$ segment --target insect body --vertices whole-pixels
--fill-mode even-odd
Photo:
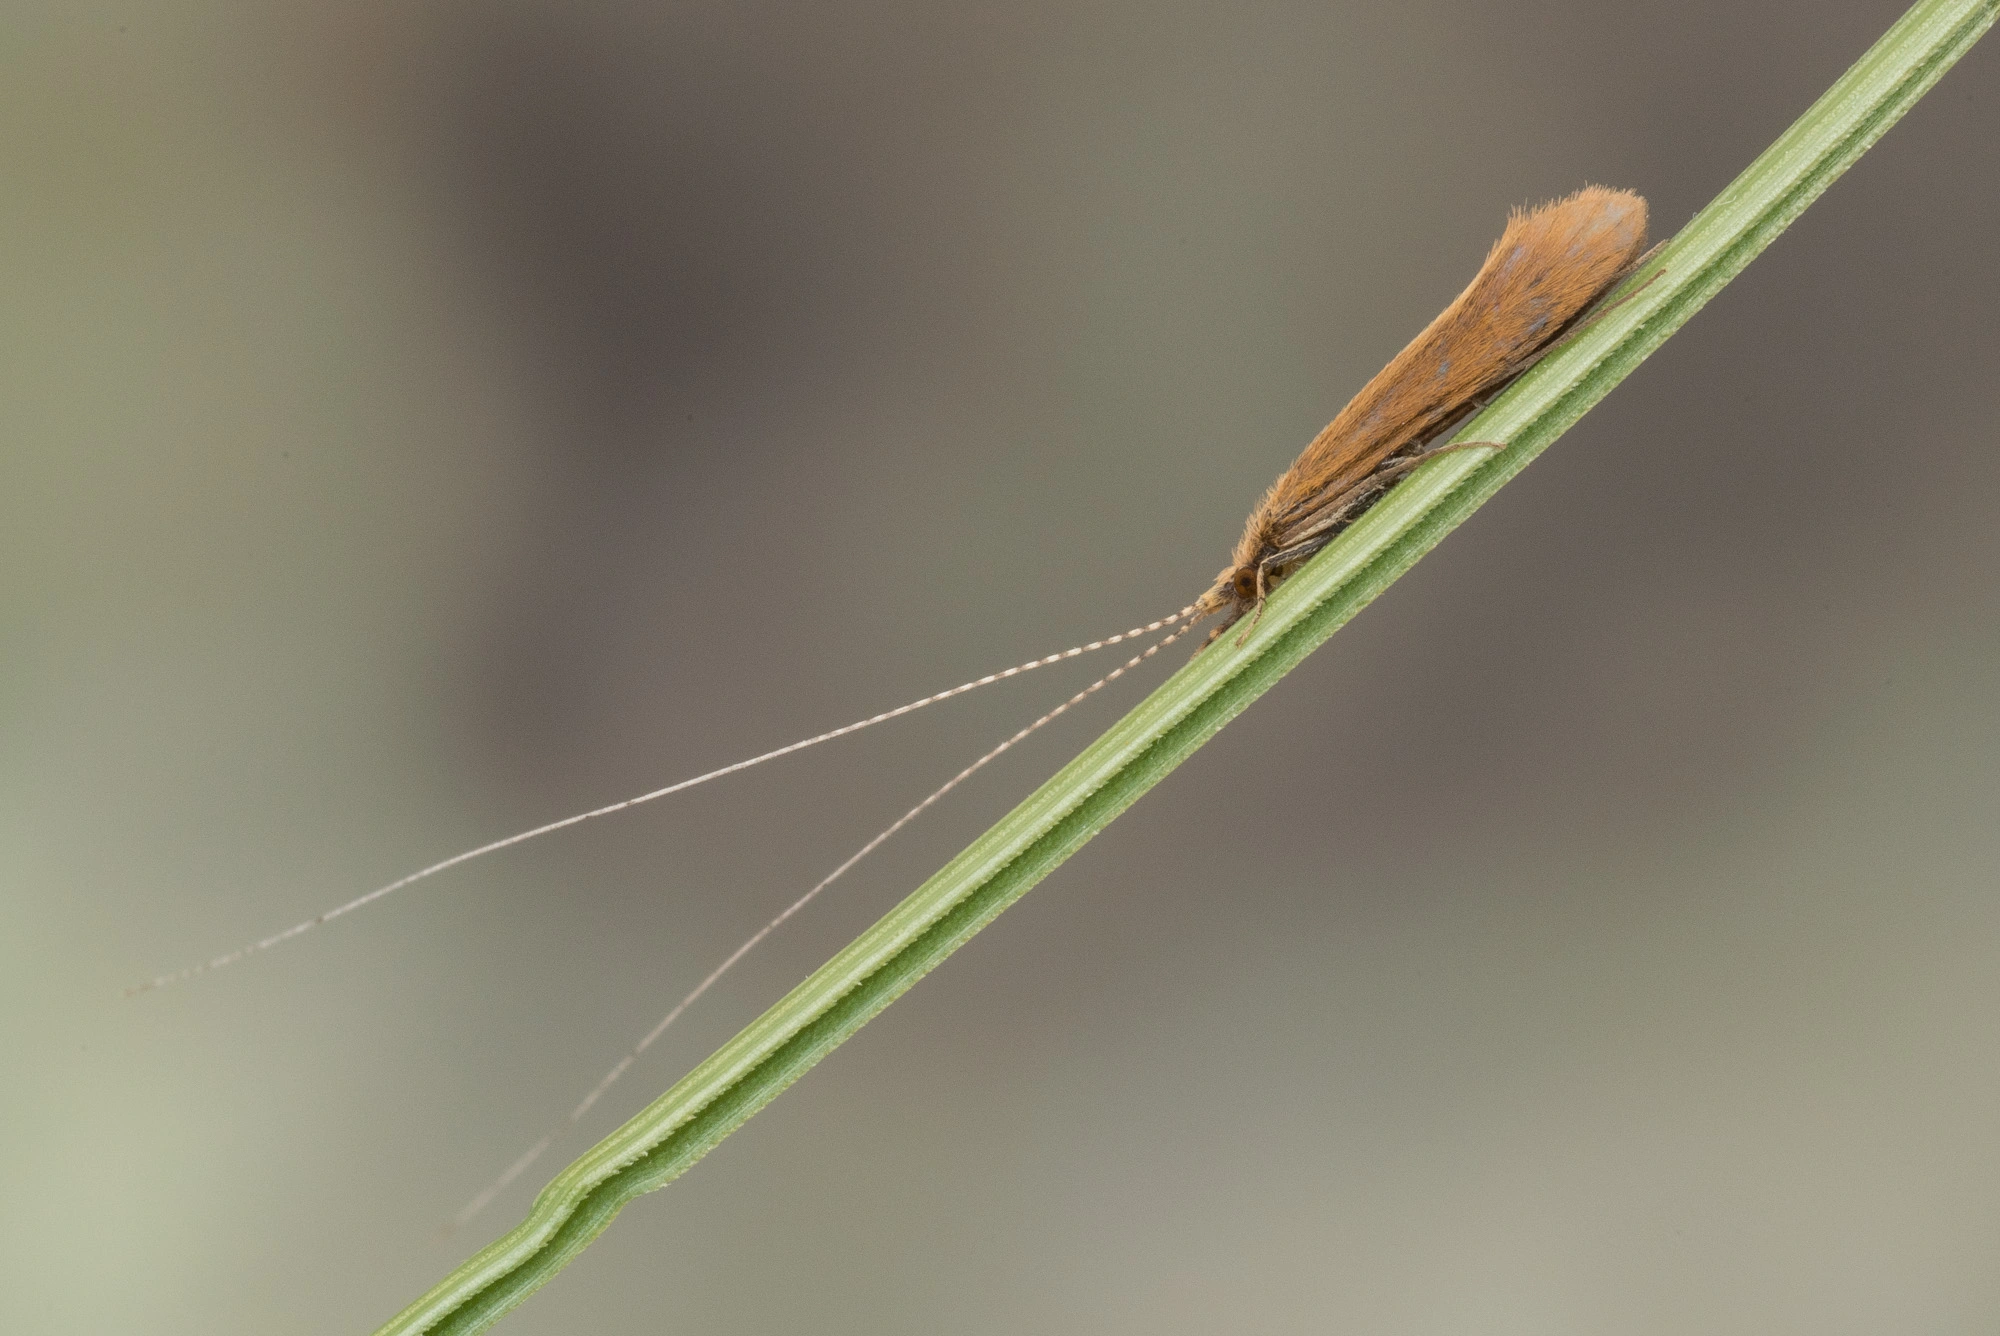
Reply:
[[[1571,196],[1513,216],[1468,288],[1361,390],[1273,484],[1253,511],[1228,565],[1195,607],[1197,616],[1224,614],[1209,640],[1243,616],[1257,611],[1273,587],[1334,537],[1392,482],[1436,451],[1432,445],[1528,368],[1637,265],[1645,249],[1647,206],[1637,194],[1591,186]]]

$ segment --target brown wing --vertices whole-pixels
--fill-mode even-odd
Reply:
[[[1593,187],[1527,212],[1515,211],[1472,283],[1365,387],[1298,457],[1253,513],[1236,555],[1239,566],[1288,547],[1403,447],[1424,439],[1464,411],[1470,402],[1510,379],[1620,278],[1645,250],[1647,207],[1637,194]]]

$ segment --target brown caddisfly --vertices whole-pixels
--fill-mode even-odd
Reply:
[[[1247,615],[1254,619],[1272,590],[1416,466],[1446,450],[1495,445],[1489,442],[1438,443],[1580,324],[1644,257],[1647,211],[1643,198],[1628,192],[1589,187],[1561,200],[1513,215],[1476,276],[1460,296],[1361,390],[1273,484],[1253,510],[1229,563],[1202,597],[1172,615],[1090,644],[1049,655],[693,778],[512,835],[442,860],[236,951],[136,986],[133,992],[168,984],[238,961],[461,863],[548,833],[635,806],[886,721],[996,681],[1166,628],[1162,638],[984,754],[885,829],[751,937],[698,984],[621,1060],[565,1120],[459,1214],[461,1224],[529,1166],[560,1132],[577,1121],[650,1044],[742,957],[858,862],[990,761],[1213,615],[1223,618],[1210,640]]]
[[[1433,445],[1528,368],[1638,264],[1646,247],[1646,201],[1633,193],[1590,186],[1568,197],[1513,216],[1470,285],[1348,403],[1260,499],[1231,558],[1214,585],[1194,606],[1196,617],[1224,614],[1210,641],[1240,618],[1259,609],[1274,585],[1325,546],[1403,474],[1448,447]]]

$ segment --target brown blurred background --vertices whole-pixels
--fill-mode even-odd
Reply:
[[[9,291],[0,360],[6,1094],[0,1328],[28,1333],[366,1332],[519,1217],[540,1185],[914,886],[1162,676],[1081,708],[894,842],[721,986],[554,1155],[455,1240],[432,1230],[564,1113],[681,992],[756,926],[966,760],[1089,678],[1091,660],[463,870],[218,976],[128,1003],[124,984],[231,948],[469,844],[665,782],[1179,607],[1216,570],[1259,488],[1470,276],[1508,208],[1595,181],[1642,190],[1668,235],[1794,120],[1902,11],[1899,2],[1123,5],[226,4],[18,5],[0,67]],[[2000,1321],[2000,898],[2000,464],[1991,405],[2000,311],[2000,43],[1990,39],[1683,333],[1390,594],[994,927],[509,1319],[505,1332],[1975,1332]]]

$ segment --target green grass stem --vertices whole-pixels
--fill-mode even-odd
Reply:
[[[1241,646],[1232,634],[1195,658],[934,876],[653,1103],[571,1164],[544,1189],[523,1222],[481,1251],[379,1330],[379,1336],[480,1332],[544,1284],[607,1227],[628,1201],[669,1183],[1034,886],[1364,607],[1576,421],[1727,283],[1915,103],[1994,21],[2000,0],[1920,0],[1828,92],[1676,236],[1634,281],[1637,293],[1550,357],[1465,427],[1458,439],[1507,443],[1505,450],[1451,452],[1422,467],[1284,585]]]

